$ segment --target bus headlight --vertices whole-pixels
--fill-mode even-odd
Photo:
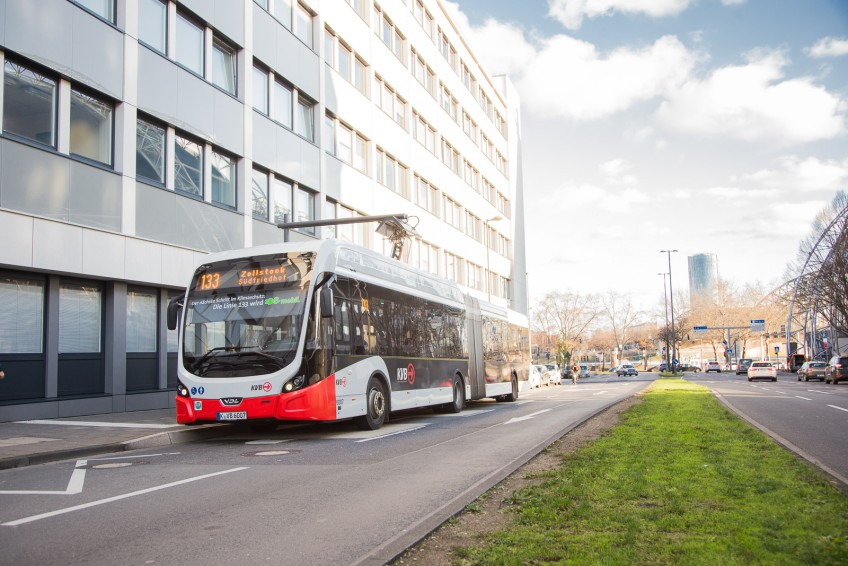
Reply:
[[[284,385],[283,390],[286,392],[290,392],[294,390],[302,388],[305,382],[305,376],[301,375],[298,375]]]
[[[181,383],[178,383],[177,390],[177,392],[178,396],[188,398],[189,396],[189,392],[187,388]]]

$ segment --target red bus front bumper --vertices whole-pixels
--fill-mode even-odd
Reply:
[[[260,397],[246,398],[237,406],[225,405],[218,399],[196,399],[176,396],[176,419],[178,424],[189,424],[199,422],[214,422],[224,420],[218,417],[222,413],[245,412],[247,420],[266,419],[307,421],[316,420],[336,420],[335,378],[331,375],[318,383],[290,393]]]

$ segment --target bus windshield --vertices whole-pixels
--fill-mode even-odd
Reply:
[[[307,292],[312,266],[311,253],[294,256],[280,254],[204,265],[196,271],[187,295],[183,344],[183,366],[196,376],[226,378],[274,373],[293,362],[303,326]]]

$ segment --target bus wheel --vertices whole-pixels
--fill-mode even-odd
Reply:
[[[453,414],[461,412],[465,404],[465,391],[462,380],[458,375],[454,377],[453,384],[453,402],[444,405],[444,413],[453,413]]]
[[[378,378],[373,377],[369,380],[366,392],[366,415],[357,418],[356,422],[359,428],[363,430],[376,430],[380,428],[385,421],[388,409],[384,383]]]
[[[511,381],[511,387],[512,389],[510,394],[499,396],[496,399],[497,401],[502,402],[515,402],[518,398],[518,383],[517,379],[515,375],[513,375]]]

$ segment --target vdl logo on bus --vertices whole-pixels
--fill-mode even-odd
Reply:
[[[410,363],[406,368],[397,368],[397,381],[402,382],[404,381],[411,385],[414,384],[415,378],[415,370],[413,364]]]

